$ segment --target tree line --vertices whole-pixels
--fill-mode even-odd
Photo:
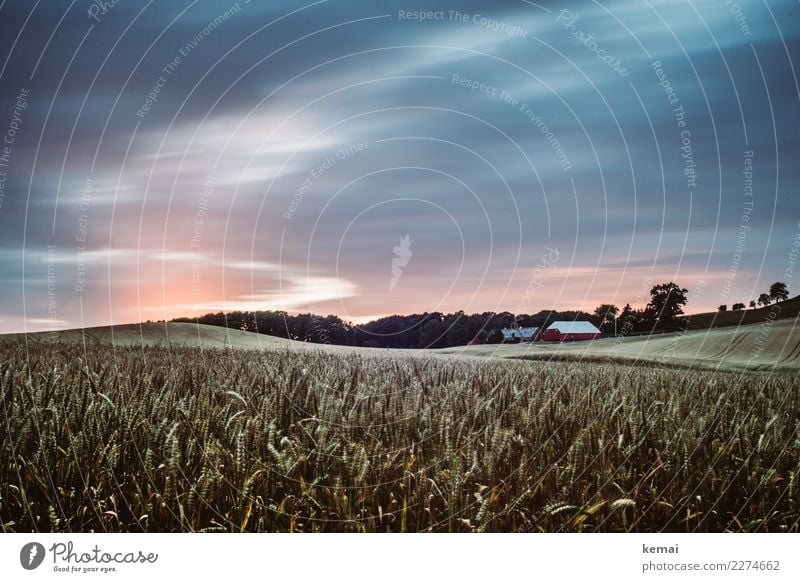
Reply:
[[[761,293],[757,300],[749,300],[749,307],[754,309],[758,306],[762,307],[766,307],[774,303],[787,300],[789,296],[787,285],[782,282],[775,282],[770,287],[768,293]],[[731,309],[734,311],[740,311],[745,309],[745,304],[741,302],[732,304]],[[718,307],[718,311],[724,312],[728,310],[727,304],[723,304]]]
[[[323,316],[311,313],[291,314],[284,311],[242,311],[209,313],[195,318],[175,318],[173,322],[193,322],[224,327],[311,343],[366,347],[410,349],[455,347],[475,343],[499,343],[504,340],[500,329],[522,327],[546,327],[554,321],[589,320],[607,335],[619,335],[644,334],[685,329],[687,320],[681,317],[687,301],[688,290],[672,282],[654,285],[650,291],[650,301],[643,309],[634,309],[627,303],[621,310],[613,304],[601,304],[593,312],[544,310],[534,314],[522,314],[486,312],[476,314],[431,312],[408,315],[393,315],[358,325],[345,321],[334,315]],[[778,301],[789,297],[785,284],[777,283],[770,288]]]
[[[345,321],[334,315],[321,316],[312,313],[290,314],[284,311],[236,311],[211,313],[195,318],[176,318],[173,322],[192,322],[238,329],[306,342],[350,346],[410,349],[463,346],[473,341],[481,343],[500,343],[503,337],[499,330],[503,328],[545,326],[556,320],[593,319],[592,314],[580,311],[542,311],[534,315],[490,312],[466,314],[462,311],[453,313],[429,312],[407,315],[393,315],[358,325]]]

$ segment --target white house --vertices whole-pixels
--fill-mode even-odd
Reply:
[[[503,336],[503,342],[526,342],[535,341],[537,338],[539,327],[525,327],[521,328],[504,328],[500,330]]]

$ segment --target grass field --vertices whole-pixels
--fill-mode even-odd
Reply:
[[[594,341],[557,344],[550,343],[487,345],[431,350],[376,350],[381,353],[408,356],[467,356],[539,360],[600,361],[699,368],[722,371],[800,372],[800,323],[796,318],[768,319],[764,322],[659,335],[603,339]],[[89,348],[111,344],[119,346],[161,346],[207,348],[321,350],[332,353],[373,353],[373,349],[302,343],[266,335],[213,326],[184,323],[145,323],[62,331],[51,333],[15,334],[0,336],[0,340],[11,342],[26,341],[31,345],[56,341],[82,344]]]
[[[594,341],[559,344],[543,342],[531,344],[486,345],[444,350],[442,352],[477,356],[547,360],[556,359],[591,362],[601,361],[673,366],[714,370],[800,373],[800,323],[794,319],[781,319],[766,323],[708,329],[658,335],[621,338],[606,338]]]
[[[0,341],[27,341],[34,344],[56,342],[77,343],[90,347],[111,344],[119,346],[155,346],[223,348],[245,348],[252,349],[273,347],[303,347],[300,343],[272,336],[207,325],[196,325],[188,323],[149,323],[129,324],[39,333],[0,335]]]
[[[698,531],[800,532],[797,484],[800,473],[800,381],[795,374],[756,374],[605,363],[502,360],[433,353],[310,347],[238,332],[203,330],[190,326],[169,331],[169,345],[156,328],[117,330],[114,345],[105,342],[109,331],[93,330],[86,342],[79,336],[30,336],[28,344],[16,337],[0,342],[0,389],[3,405],[3,444],[0,459],[0,519],[3,531],[450,531],[545,532]],[[257,351],[239,342],[259,342]]]
[[[701,330],[718,327],[727,327],[754,324],[760,324],[771,319],[792,319],[797,320],[800,315],[800,295],[787,300],[754,310],[750,308],[738,311],[731,310],[722,312],[718,311],[695,314],[686,316],[687,327],[691,330]]]

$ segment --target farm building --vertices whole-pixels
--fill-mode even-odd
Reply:
[[[529,342],[537,340],[538,333],[540,328],[536,327],[525,327],[521,328],[504,328],[500,330],[503,336],[503,342]]]
[[[586,321],[557,321],[550,324],[547,329],[543,332],[541,339],[545,341],[557,341],[561,342],[597,339],[601,337],[601,331],[590,322]]]

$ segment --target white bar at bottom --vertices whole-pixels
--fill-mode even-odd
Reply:
[[[0,572],[3,580],[117,580],[236,580],[256,576],[260,580],[368,581],[385,580],[493,581],[500,580],[730,580],[799,580],[800,535],[792,534],[290,534],[0,534]],[[44,547],[45,557],[35,569],[27,570],[22,562],[36,562],[38,547],[30,558],[32,542]]]

